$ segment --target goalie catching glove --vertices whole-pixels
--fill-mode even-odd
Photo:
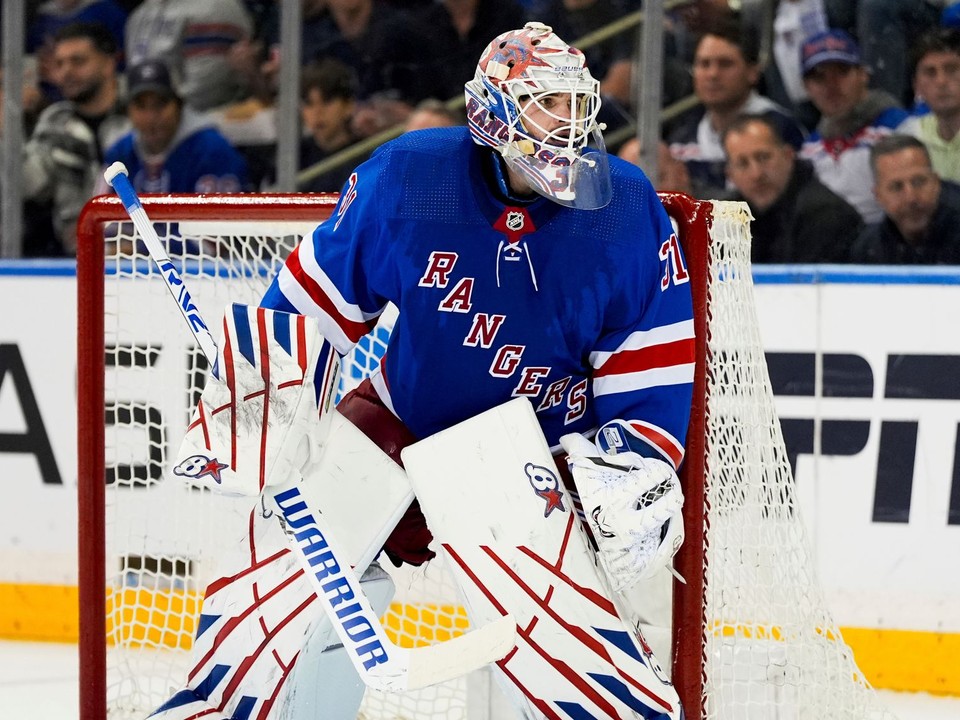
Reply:
[[[682,512],[683,496],[677,475],[668,463],[629,451],[612,454],[599,449],[598,445],[579,434],[568,434],[560,438],[588,522],[597,544],[599,558],[614,591],[621,592],[670,565],[684,538]]]
[[[172,473],[189,483],[229,495],[256,496],[267,486],[285,483],[298,473],[307,474],[311,463],[317,461],[326,433],[333,393],[338,380],[339,358],[329,342],[321,336],[316,320],[304,316],[234,303],[225,313],[217,363],[219,379],[210,374],[182,443]]]

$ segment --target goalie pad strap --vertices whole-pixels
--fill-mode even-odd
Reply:
[[[365,379],[358,387],[347,394],[337,406],[338,412],[357,427],[381,449],[402,467],[400,452],[418,440],[411,432],[382,402],[369,379]],[[392,563],[398,567],[403,563],[419,566],[435,557],[435,553],[429,547],[432,537],[418,503],[415,499],[385,543],[384,550]]]

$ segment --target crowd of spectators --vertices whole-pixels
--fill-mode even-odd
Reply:
[[[960,250],[960,233],[946,229],[957,211],[956,179],[960,165],[960,4],[954,0],[799,0],[742,0],[740,12],[715,15],[694,41],[691,71],[698,107],[666,125],[656,186],[660,190],[677,190],[705,198],[730,198],[746,201],[752,212],[753,261],[779,263],[811,262],[832,263],[955,264]],[[766,58],[761,58],[756,42],[772,8],[772,32]],[[635,144],[627,143],[618,154],[629,160],[638,152]]]
[[[744,200],[753,211],[754,262],[960,263],[960,241],[942,230],[960,206],[960,2],[960,0],[692,0],[667,13],[662,74],[665,107],[693,93],[696,107],[663,123],[655,186],[704,198]],[[271,189],[276,181],[278,73],[286,58],[280,44],[280,0],[50,0],[28,4],[22,101],[25,137],[23,164],[24,255],[69,256],[76,252],[76,219],[85,200],[104,190],[99,171],[113,160],[124,160],[141,192],[247,192]],[[320,173],[308,169],[387,128],[400,126],[406,131],[465,122],[450,100],[459,96],[489,38],[534,19],[546,22],[572,43],[642,7],[642,0],[302,0],[300,150],[301,192],[336,192],[362,157]],[[603,119],[609,132],[634,122],[636,28],[631,27],[584,50],[604,97]],[[634,138],[610,150],[639,164],[639,145]]]

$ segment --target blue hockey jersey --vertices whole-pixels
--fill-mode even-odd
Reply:
[[[180,125],[167,151],[161,156],[150,157],[143,152],[136,131],[130,131],[105,152],[104,161],[107,167],[117,161],[123,162],[128,171],[131,182],[138,193],[190,193],[241,192],[247,188],[247,168],[245,159],[216,128],[207,125],[204,119],[185,107]]]
[[[687,271],[669,219],[645,175],[634,166],[611,157],[613,201],[601,210],[574,210],[542,198],[524,206],[507,205],[491,192],[483,164],[493,162],[492,152],[473,143],[466,128],[440,128],[409,133],[383,146],[347,181],[333,216],[299,244],[266,292],[262,305],[318,317],[325,336],[345,355],[374,324],[389,301],[400,311],[379,371],[372,379],[381,400],[421,439],[519,395],[530,398],[548,442],[555,447],[563,433],[590,432],[612,419],[627,419],[643,454],[680,465],[690,407],[694,358],[692,307]]]

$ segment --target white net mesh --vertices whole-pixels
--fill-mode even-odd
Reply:
[[[745,204],[715,202],[710,251],[707,389],[706,500],[709,527],[705,544],[705,607],[704,690],[706,717],[734,720],[889,718],[857,666],[825,606],[800,510],[776,412],[756,317],[750,263],[749,218]]]
[[[706,587],[703,670],[706,717],[738,720],[797,718],[887,718],[826,610],[816,577],[776,416],[755,316],[749,261],[748,217],[742,204],[715,203],[712,219],[708,324],[706,498],[709,520],[705,543]],[[243,537],[249,502],[213,496],[165,476],[167,461],[178,444],[204,381],[206,367],[154,266],[131,235],[131,224],[113,222],[100,229],[108,251],[105,270],[106,530],[108,684],[109,718],[142,718],[166,699],[185,676],[202,593],[220,555]],[[282,259],[314,221],[296,224],[243,220],[239,222],[157,222],[157,230],[186,279],[197,306],[208,323],[217,323],[228,302],[256,303]],[[399,593],[384,622],[396,643],[408,646],[445,640],[469,626],[449,577],[436,563],[400,574],[387,564]],[[366,719],[511,717],[489,712],[489,690],[472,691],[489,683],[473,675],[411,696],[367,694],[361,713]],[[374,369],[390,331],[387,319],[344,365],[343,387],[353,387]],[[688,218],[677,217],[682,237],[691,230]]]

